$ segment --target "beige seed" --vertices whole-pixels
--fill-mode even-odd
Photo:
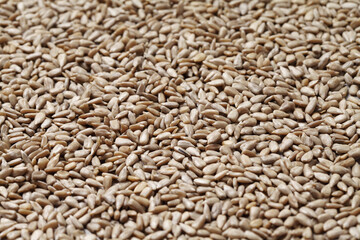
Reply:
[[[196,62],[201,62],[205,60],[206,56],[204,53],[198,53],[198,54],[194,56],[193,61]]]
[[[207,139],[209,144],[218,142],[221,138],[221,135],[219,131],[218,130],[211,132],[207,137]]]
[[[330,178],[330,176],[324,173],[315,172],[314,175],[315,178],[322,182],[327,183],[329,182]]]
[[[351,150],[350,150],[348,154],[349,154],[350,157],[356,158],[356,159],[360,157],[360,148],[355,148]]]
[[[45,113],[44,112],[40,112],[36,114],[34,121],[35,125],[37,125],[43,123],[46,117]]]
[[[301,158],[301,161],[306,163],[311,161],[312,159],[313,161],[313,155],[312,151],[310,151],[306,152]]]

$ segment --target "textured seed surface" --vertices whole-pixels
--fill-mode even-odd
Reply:
[[[91,0],[28,0],[24,1],[0,0],[0,239],[300,239],[360,239],[360,49],[360,3],[356,0],[291,0],[219,0],[197,1],[123,0],[113,1]]]

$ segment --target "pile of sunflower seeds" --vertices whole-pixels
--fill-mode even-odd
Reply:
[[[251,239],[360,239],[360,4],[358,0],[208,0],[202,1],[176,0],[0,0],[0,239]]]

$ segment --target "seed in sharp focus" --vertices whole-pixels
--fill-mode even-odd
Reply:
[[[43,122],[44,122],[44,121],[46,117],[45,113],[41,111],[42,112],[37,113],[35,116],[34,122],[36,126],[37,125]]]
[[[206,55],[203,53],[199,53],[194,56],[193,61],[199,63],[197,62],[201,62],[205,60],[206,59]]]
[[[221,135],[219,131],[217,130],[214,131],[207,136],[208,144],[216,143],[217,142],[221,139]]]

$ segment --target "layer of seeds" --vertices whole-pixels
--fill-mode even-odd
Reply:
[[[360,133],[360,4],[358,0],[230,0],[209,0],[203,1],[169,0],[0,0],[0,239],[251,239],[360,239]]]

